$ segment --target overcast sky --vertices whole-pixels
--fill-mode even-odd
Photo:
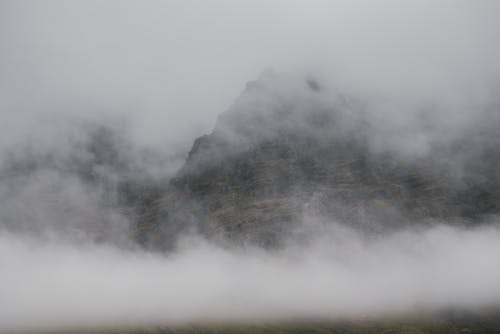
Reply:
[[[475,88],[495,80],[500,70],[500,42],[500,4],[495,1],[263,1],[216,0],[212,1],[0,1],[0,103],[2,143],[31,130],[28,124],[34,116],[46,118],[52,113],[94,118],[112,115],[134,120],[133,130],[139,143],[161,145],[166,149],[191,142],[198,134],[210,131],[218,114],[227,109],[244,87],[245,82],[256,78],[266,68],[288,71],[307,72],[322,76],[347,90],[380,91],[400,97],[421,98],[454,96],[463,91],[473,92]]]

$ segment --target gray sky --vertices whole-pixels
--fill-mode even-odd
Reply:
[[[233,1],[49,1],[0,1],[0,109],[3,142],[31,129],[27,123],[35,116],[44,117],[52,113],[94,118],[112,115],[134,120],[133,130],[140,144],[160,144],[166,149],[190,142],[196,136],[211,129],[218,114],[225,110],[242,90],[246,82],[255,78],[266,68],[317,74],[333,82],[341,89],[408,99],[454,99],[465,91],[479,99],[476,89],[494,80],[500,72],[500,46],[496,38],[500,35],[500,5],[493,1]]]

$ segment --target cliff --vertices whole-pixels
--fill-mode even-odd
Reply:
[[[266,247],[277,247],[305,221],[313,219],[325,223],[335,222],[348,225],[369,233],[378,233],[411,225],[428,224],[437,221],[453,224],[475,224],[500,210],[499,199],[497,161],[497,145],[487,148],[482,145],[483,129],[473,137],[462,138],[438,147],[426,155],[410,159],[399,152],[374,150],[371,144],[371,126],[369,117],[359,109],[357,104],[339,93],[324,92],[322,86],[313,79],[289,78],[266,72],[258,81],[249,84],[233,106],[220,116],[213,132],[196,139],[185,164],[162,193],[152,203],[139,219],[136,234],[141,243],[149,247],[170,248],[179,234],[195,231],[229,244],[251,243]],[[474,151],[463,163],[464,174],[458,178],[442,160],[452,160]]]

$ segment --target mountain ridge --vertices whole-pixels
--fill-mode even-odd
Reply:
[[[498,173],[495,166],[498,155],[486,165],[480,161],[479,175],[483,181],[455,178],[447,168],[441,166],[430,156],[410,160],[395,152],[376,152],[370,146],[370,123],[364,112],[356,110],[350,100],[337,93],[323,92],[323,86],[310,78],[288,78],[267,71],[256,82],[250,82],[232,107],[220,116],[213,131],[196,139],[184,165],[170,182],[167,188],[138,221],[137,232],[139,241],[148,247],[171,248],[179,234],[195,232],[231,244],[255,244],[268,248],[278,247],[306,217],[313,216],[320,220],[346,224],[362,231],[380,233],[384,231],[422,224],[431,224],[436,221],[454,224],[475,224],[486,217],[499,211]]]

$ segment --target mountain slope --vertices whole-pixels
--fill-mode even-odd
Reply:
[[[474,223],[499,211],[498,170],[498,144],[485,149],[482,142],[492,139],[484,129],[467,138],[458,138],[449,143],[438,143],[429,154],[410,159],[399,152],[374,150],[371,144],[373,131],[371,118],[357,104],[338,93],[323,90],[322,86],[314,80],[282,77],[273,73],[266,73],[259,80],[248,84],[246,89],[229,110],[220,116],[213,132],[196,140],[185,164],[163,193],[149,207],[137,222],[137,237],[147,247],[170,248],[179,233],[195,231],[228,243],[250,243],[274,248],[292,235],[301,222],[312,219],[347,224],[366,232],[376,232],[439,220],[451,223]],[[466,154],[466,159],[460,162],[463,175],[457,177],[449,167]],[[464,144],[470,147],[465,151]]]

